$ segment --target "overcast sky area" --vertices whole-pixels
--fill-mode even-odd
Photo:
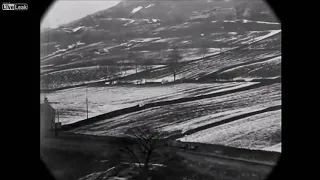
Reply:
[[[97,11],[107,9],[119,3],[121,1],[111,0],[57,0],[56,2],[52,3],[51,7],[49,7],[41,23],[41,29],[50,27],[51,28],[55,28],[62,24],[68,23],[74,20],[76,20],[86,16],[87,15],[97,12]]]

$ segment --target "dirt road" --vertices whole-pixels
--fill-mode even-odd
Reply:
[[[253,161],[249,160],[245,160],[232,158],[225,157],[213,155],[210,155],[198,153],[184,151],[180,151],[176,153],[186,159],[196,163],[203,164],[220,165],[222,165],[230,168],[247,170],[259,172],[264,173],[268,173],[273,170],[274,165],[271,165]]]

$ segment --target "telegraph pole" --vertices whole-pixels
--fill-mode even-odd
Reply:
[[[204,50],[205,46],[204,39],[204,34],[201,34],[202,38],[202,47]],[[205,57],[205,50],[203,53],[203,61]]]
[[[86,108],[87,118],[88,120],[88,102],[87,91],[87,87],[86,90]]]
[[[204,46],[204,34],[201,34],[202,40],[202,46],[200,50],[202,49],[203,51],[205,47]],[[203,62],[205,57],[205,52],[203,52]],[[200,67],[200,63],[198,60],[198,69]]]
[[[60,115],[59,110],[58,108],[58,115],[57,113],[58,117],[58,124],[59,122],[59,113]]]

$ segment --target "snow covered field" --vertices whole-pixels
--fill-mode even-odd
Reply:
[[[255,62],[267,58],[279,55],[281,55],[281,50],[271,50],[247,51],[237,50],[239,51],[234,51],[230,53],[224,53],[213,57],[209,57],[205,58],[206,59],[200,59],[196,61],[190,62],[179,69],[177,73],[176,79],[191,79],[195,80],[199,79],[216,72],[222,69],[222,68],[226,68],[230,66],[236,66],[238,63],[241,68],[240,64],[245,63]],[[153,70],[146,76],[140,77],[149,81],[154,81],[158,82],[165,81],[169,82],[173,81],[173,75],[169,68],[165,67],[165,68]],[[133,80],[132,77],[129,77],[124,80]],[[211,53],[206,56],[212,55]],[[199,55],[201,58],[203,57]],[[274,66],[277,67],[279,66]],[[265,76],[260,76],[263,77]]]
[[[281,46],[280,36],[281,38],[281,30],[273,30],[269,31],[257,31],[237,32],[215,33],[206,36],[204,40],[207,41],[222,41],[231,44],[231,49],[242,44],[246,44],[261,40],[262,41],[243,49],[247,50],[243,52],[235,50],[231,53],[223,54],[219,55],[221,49],[217,48],[207,48],[208,52],[205,54],[206,60],[201,59],[204,55],[201,52],[201,48],[191,48],[187,46],[180,49],[180,52],[182,57],[181,61],[190,61],[200,59],[197,62],[190,63],[180,69],[177,75],[177,79],[191,79],[195,80],[211,74],[222,68],[229,66],[261,59],[277,55],[281,55],[281,50],[277,47]],[[54,88],[65,87],[99,81],[102,79],[111,78],[103,75],[106,71],[98,72],[100,67],[95,67],[90,67],[71,68],[59,71],[58,66],[56,71],[40,77],[44,88]],[[159,37],[155,37],[151,38],[145,38],[133,39],[130,41],[116,45],[110,46],[101,42],[93,45],[97,47],[110,49],[119,48],[123,50],[126,49],[129,44],[135,43],[134,48],[139,48],[135,50],[137,58],[144,60],[151,59],[165,63],[170,53],[168,50],[161,50],[160,52],[157,46],[147,49],[163,39]],[[168,68],[164,68],[161,70],[152,70],[147,76],[139,77],[141,79],[145,79],[151,81],[173,81],[173,76]],[[106,54],[94,57],[93,60],[103,64],[106,58],[116,60],[124,60],[128,56],[124,53],[115,53],[110,51]],[[200,43],[201,39],[197,38],[197,39],[187,36],[180,39],[170,39],[172,40],[171,44],[187,44]],[[131,69],[124,74],[117,74],[118,77],[130,75],[135,73],[135,70]],[[92,47],[92,44],[77,49],[78,54],[82,48]],[[259,49],[259,51],[253,51],[247,52],[248,49]],[[219,54],[214,57],[208,57],[208,56]],[[139,80],[130,78],[125,80]],[[224,52],[229,48],[223,48]],[[259,70],[254,72],[261,74]],[[106,76],[114,77],[110,74]],[[278,65],[274,66],[277,70]],[[139,69],[139,72],[143,70],[145,69]],[[272,48],[270,49],[264,49],[262,48]],[[258,78],[262,78],[258,74]],[[43,82],[51,82],[48,84]],[[154,51],[154,48],[159,51]],[[238,76],[233,78],[239,78]]]
[[[219,72],[219,76],[224,77],[228,77],[228,79],[235,79],[233,80],[242,79],[246,79],[250,78],[254,79],[269,78],[280,77],[281,75],[281,56],[279,56],[265,61],[247,64],[248,65],[236,66],[238,67],[228,69],[220,73]]]
[[[200,95],[212,93],[220,91],[238,88],[251,85],[256,83],[224,83],[220,84],[186,84],[141,86],[131,85],[116,86],[96,87],[92,87],[84,88],[86,87],[68,89],[47,94],[48,101],[52,102],[52,106],[61,112],[60,117],[60,121],[64,124],[72,123],[86,118],[86,92],[87,92],[89,111],[89,117],[90,117],[109,112],[120,109],[137,105],[141,103],[146,103],[159,101],[176,99],[186,97],[192,97]]]
[[[277,152],[281,152],[282,147],[281,143],[277,143],[279,144],[275,144],[275,145],[264,148],[261,150],[270,151]]]
[[[199,60],[195,62],[190,63],[180,69],[180,70],[177,75],[177,79],[198,79],[205,76],[213,73],[223,68],[225,68],[229,66],[252,61],[255,61],[266,58],[281,54],[281,52],[276,50],[272,51],[260,51],[246,52],[238,51],[228,54],[223,54],[215,57],[204,59],[206,60]],[[169,78],[169,79],[173,77],[171,73],[170,72],[166,72],[159,77],[164,78]]]
[[[272,151],[277,151],[281,152],[281,138],[281,109],[276,111],[272,111],[252,116],[211,128],[198,132],[180,139],[181,141],[196,142],[206,143],[213,144],[218,144],[241,148],[256,149],[262,149]]]
[[[211,36],[207,38],[215,42],[223,42],[228,43],[235,46],[247,44],[254,42],[261,39],[267,38],[275,33],[279,33],[278,31],[274,30],[270,30],[265,31],[253,31],[237,32],[233,32],[215,33],[211,34]]]
[[[275,32],[268,36],[273,36],[264,39],[254,44],[250,45],[244,49],[252,50],[259,49],[276,49],[276,48],[280,49],[281,47],[281,39],[282,35],[281,31],[273,31]]]
[[[213,44],[218,42],[220,45],[220,47],[225,47],[226,45],[234,47],[246,44],[252,43],[259,40],[266,38],[268,38],[273,35],[278,33],[281,31],[275,30],[267,30],[265,31],[256,31],[234,32],[225,32],[219,33],[205,34],[203,38],[204,39],[200,38],[200,34],[199,33],[199,38],[195,38],[190,36],[188,36],[177,38],[162,38],[151,43],[149,44],[139,44],[139,47],[148,48],[149,45],[154,46],[157,44],[165,43],[169,43],[175,45],[179,47],[191,46],[197,44],[197,46],[201,46],[204,43],[208,45]]]
[[[131,128],[146,124],[150,125],[151,124],[161,130],[170,133],[180,133],[192,129],[217,122],[233,116],[274,106],[281,105],[281,84],[274,84],[272,85],[266,86],[246,91],[229,94],[221,96],[194,101],[184,103],[168,105],[159,107],[152,108],[120,116],[84,126],[73,130],[73,132],[85,134],[104,135],[111,135],[115,136],[124,134],[128,128]]]

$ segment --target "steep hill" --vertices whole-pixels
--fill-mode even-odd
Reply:
[[[251,2],[237,1],[156,1],[123,1],[111,8],[97,12],[75,21],[63,25],[58,28],[45,31],[41,33],[41,42],[43,50],[42,56],[54,52],[54,43],[59,44],[61,49],[65,49],[70,45],[80,41],[86,43],[95,43],[104,40],[111,40],[115,39],[118,42],[122,42],[132,38],[160,36],[163,37],[170,37],[178,35],[182,36],[187,34],[192,35],[198,31],[212,31],[225,32],[237,30],[268,30],[278,28],[278,24],[269,24],[255,23],[258,21],[277,22],[270,8],[266,5],[264,1],[255,1]],[[254,21],[245,23],[241,21],[229,22],[223,22],[226,20],[232,21],[243,18]],[[171,31],[175,26],[178,30],[173,33]],[[190,24],[187,27],[185,23]]]
[[[94,13],[78,20],[65,24],[55,29],[47,30],[41,34],[41,87],[47,89],[77,86],[83,84],[120,78],[130,81],[142,79],[149,79],[159,81],[164,78],[171,79],[171,74],[166,67],[172,48],[177,47],[182,57],[181,62],[191,62],[179,71],[178,79],[213,79],[262,78],[274,78],[280,74],[281,57],[274,61],[265,59],[274,56],[281,56],[281,25],[277,20],[272,11],[264,1],[128,1],[123,1],[113,7]],[[271,74],[265,74],[258,71],[245,70],[240,67],[229,71],[225,68],[234,68],[239,65],[252,69],[261,69],[260,66],[265,66]],[[222,52],[241,47],[241,51],[235,51],[230,54],[216,55]],[[198,59],[208,57],[205,61]]]

